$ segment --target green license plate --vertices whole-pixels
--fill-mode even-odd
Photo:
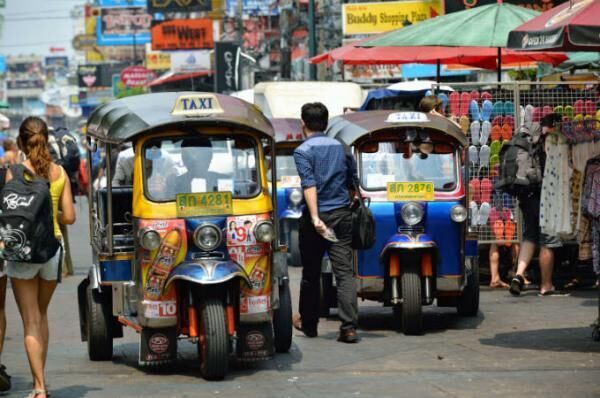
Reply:
[[[177,217],[181,218],[203,216],[226,215],[232,214],[233,209],[231,192],[212,192],[208,193],[193,193],[179,194],[176,196],[177,212]]]
[[[434,186],[433,182],[391,182],[387,184],[387,197],[388,201],[432,201],[434,198]]]

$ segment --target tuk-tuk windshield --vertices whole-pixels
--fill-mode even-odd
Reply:
[[[297,177],[298,173],[293,155],[294,148],[283,148],[277,150],[277,179],[280,180],[284,179],[288,177]]]
[[[427,155],[414,151],[409,156],[406,150],[406,144],[401,144],[397,142],[387,141],[378,143],[377,151],[368,153],[364,152],[359,153],[360,161],[359,161],[361,184],[364,189],[373,191],[380,190],[385,190],[388,182],[433,182],[435,191],[451,191],[456,188],[457,180],[456,152],[446,153],[431,153]]]
[[[234,137],[228,136],[207,137],[203,136],[188,136],[186,137],[167,137],[151,139],[144,145],[144,175],[146,196],[151,200],[161,202],[175,200],[177,193],[230,192],[234,198],[246,198],[256,196],[260,191],[260,185],[257,161],[258,146],[256,142],[248,137],[238,136]]]

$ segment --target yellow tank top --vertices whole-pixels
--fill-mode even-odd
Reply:
[[[60,166],[61,173],[60,177],[56,180],[50,183],[50,192],[52,200],[53,218],[54,229],[54,233],[57,238],[61,238],[62,234],[60,228],[57,217],[60,200],[65,184],[66,179],[66,175],[64,169]]]

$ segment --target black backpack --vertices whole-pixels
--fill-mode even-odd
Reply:
[[[63,167],[69,176],[78,172],[80,165],[80,153],[77,141],[73,135],[65,127],[60,127],[55,130],[53,135],[56,145],[51,142],[50,141],[49,150],[54,162]]]
[[[541,159],[543,150],[540,141],[536,139],[536,134],[524,125],[502,148],[500,155],[499,177],[494,186],[495,189],[503,191],[515,196],[531,192],[539,188],[542,180],[542,163]]]
[[[44,263],[55,256],[60,246],[58,239],[54,236],[54,230],[52,204],[49,182],[41,177],[36,176],[23,165],[16,165],[11,167],[12,179],[5,184],[0,193],[0,236],[3,246],[0,257],[6,260],[18,262]],[[6,171],[3,171],[4,176],[0,183],[4,183]]]

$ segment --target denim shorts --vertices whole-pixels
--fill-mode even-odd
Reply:
[[[53,258],[44,263],[36,263],[20,262],[6,261],[6,272],[9,277],[12,278],[28,280],[35,278],[37,276],[47,281],[60,281],[60,276],[62,272],[62,263],[63,254],[62,243],[61,246]]]

